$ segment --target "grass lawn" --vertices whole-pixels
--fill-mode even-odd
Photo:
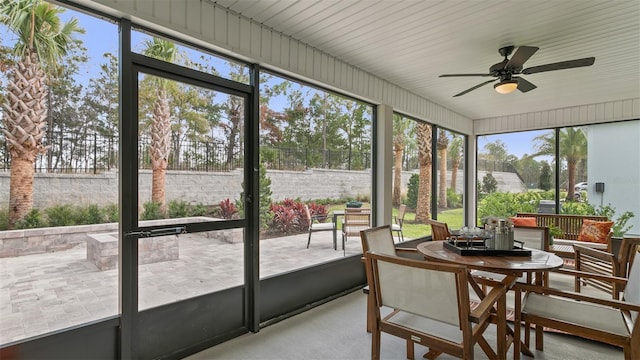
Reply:
[[[410,239],[427,236],[431,234],[431,230],[429,224],[419,224],[415,223],[415,212],[406,211],[404,219],[403,234],[405,238]],[[463,215],[463,208],[457,208],[443,211],[438,214],[438,221],[445,222],[447,223],[450,229],[458,229],[462,227],[464,222]],[[344,205],[332,205],[329,209],[329,213],[335,210],[344,210]],[[392,212],[392,216],[397,216],[397,208],[394,208]],[[363,204],[363,207],[368,208],[370,204]],[[337,228],[341,229],[341,224],[339,224]]]

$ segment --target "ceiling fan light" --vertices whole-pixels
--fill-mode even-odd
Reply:
[[[504,80],[494,85],[494,88],[498,93],[503,94],[507,94],[511,93],[517,89],[518,84],[517,80]]]

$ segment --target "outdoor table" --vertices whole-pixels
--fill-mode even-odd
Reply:
[[[332,215],[332,219],[334,224],[333,231],[333,242],[334,250],[337,250],[337,229],[338,225],[337,221],[339,217],[343,217],[346,211],[342,210],[334,210]]]
[[[444,247],[444,241],[431,241],[418,244],[417,249],[427,260],[452,263],[466,266],[469,270],[473,269],[506,275],[506,283],[514,284],[516,280],[526,274],[538,273],[535,277],[536,285],[542,285],[542,273],[559,268],[563,265],[563,259],[552,253],[534,249],[530,249],[532,253],[530,257],[516,256],[461,255]],[[507,335],[514,336],[513,330],[506,324],[506,295],[497,301],[497,355],[499,359],[505,359],[508,348]],[[485,295],[480,286],[473,279],[471,275],[473,289],[482,299]],[[522,351],[529,356],[534,356],[527,347],[523,345]],[[514,359],[519,359],[519,351],[514,351]],[[529,281],[531,276],[526,276]],[[520,327],[519,323],[514,325]],[[520,345],[514,348],[519,349]]]

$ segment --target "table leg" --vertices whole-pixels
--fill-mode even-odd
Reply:
[[[506,312],[506,296],[501,296],[497,302],[497,322],[496,326],[497,330],[497,354],[499,359],[507,359],[507,333]]]
[[[337,214],[333,213],[333,244],[334,250],[337,250],[337,218],[338,218]]]

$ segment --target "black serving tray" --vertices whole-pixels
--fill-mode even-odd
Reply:
[[[531,257],[532,251],[521,247],[515,247],[510,250],[502,250],[486,248],[483,244],[467,246],[466,242],[461,242],[455,243],[448,241],[444,241],[444,247],[463,256],[514,256]]]

